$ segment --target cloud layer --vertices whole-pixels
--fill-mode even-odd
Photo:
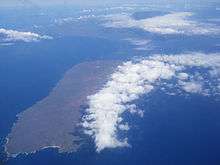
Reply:
[[[220,32],[219,28],[211,24],[204,24],[191,20],[187,19],[194,14],[187,12],[179,12],[177,13],[172,13],[161,16],[155,16],[155,17],[138,20],[136,20],[130,16],[126,14],[114,15],[110,15],[105,17],[104,20],[107,21],[104,25],[105,27],[122,28],[137,28],[142,29],[149,32],[163,34],[184,34],[191,35],[189,34],[205,35],[218,33]]]
[[[127,138],[122,139],[118,137],[119,131],[129,131],[129,124],[122,118],[122,114],[126,111],[132,114],[137,114],[143,117],[143,111],[137,109],[133,102],[143,95],[153,91],[155,89],[166,89],[165,91],[169,92],[169,88],[175,88],[176,91],[180,90],[183,93],[188,93],[201,94],[205,96],[216,95],[220,95],[220,54],[212,54],[190,53],[192,54],[168,55],[155,55],[135,62],[131,61],[126,62],[117,68],[103,88],[95,94],[88,97],[89,108],[86,110],[86,114],[83,118],[82,124],[85,129],[85,133],[93,137],[97,148],[98,152],[106,148],[124,147],[129,145]]]
[[[52,39],[52,37],[45,35],[40,35],[35,33],[29,32],[22,32],[14,30],[10,30],[2,28],[0,28],[0,36],[3,36],[3,41],[6,42],[13,42],[17,41],[28,42],[34,42],[47,39]]]

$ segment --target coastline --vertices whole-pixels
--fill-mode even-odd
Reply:
[[[109,74],[117,67],[120,61],[92,61],[78,64],[74,66],[65,73],[63,77],[50,92],[48,96],[37,102],[31,107],[16,115],[17,119],[6,138],[6,142],[4,146],[4,149],[8,157],[16,157],[21,154],[31,154],[47,148],[58,148],[58,152],[63,153],[76,151],[79,145],[74,143],[82,137],[73,135],[80,120],[80,106],[84,105],[87,100],[87,96],[98,91],[107,79]],[[24,135],[26,131],[29,134]]]

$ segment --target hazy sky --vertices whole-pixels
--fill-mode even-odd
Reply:
[[[117,3],[121,3],[136,2],[140,0],[0,0],[1,1],[0,4],[2,6],[20,5],[32,5],[30,4],[37,5],[46,5],[63,4],[68,4],[85,5],[100,4]]]
[[[23,5],[27,6],[34,5],[48,5],[65,4],[84,5],[94,5],[107,4],[128,3],[142,2],[158,3],[158,4],[163,3],[173,3],[182,2],[191,3],[198,2],[196,3],[205,2],[211,2],[215,1],[217,2],[220,0],[0,0],[0,6],[19,6]]]

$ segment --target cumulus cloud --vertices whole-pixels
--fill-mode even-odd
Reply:
[[[105,27],[122,28],[137,28],[142,29],[149,32],[163,34],[184,34],[188,35],[192,34],[205,35],[219,33],[219,28],[212,24],[207,24],[201,23],[191,20],[189,20],[189,17],[193,15],[192,13],[188,12],[175,12],[177,13],[172,13],[161,16],[157,16],[149,18],[138,20],[136,20],[127,14],[111,15],[105,17],[104,20],[107,22],[103,24]]]
[[[4,37],[3,38],[3,41],[6,42],[13,42],[17,41],[30,42],[34,42],[47,39],[52,39],[52,37],[45,35],[40,35],[36,33],[28,32],[22,32],[14,30],[11,30],[0,28],[0,36]]]
[[[219,78],[210,74],[211,78],[208,82],[209,86],[205,86],[206,81],[205,78],[197,78],[205,76],[202,73],[206,74],[212,73],[209,71],[218,70],[220,67],[220,54],[210,54],[192,53],[190,54],[168,55],[156,55],[137,61],[129,61],[124,63],[116,69],[116,71],[111,75],[109,80],[100,91],[95,94],[88,97],[88,103],[89,107],[86,111],[86,115],[84,115],[82,124],[85,129],[85,133],[92,136],[96,145],[98,152],[106,148],[124,147],[129,145],[127,137],[123,139],[118,136],[119,131],[128,131],[130,127],[122,116],[123,112],[128,112],[132,114],[138,114],[143,117],[143,111],[137,109],[133,102],[145,94],[147,94],[157,89],[161,89],[165,86],[170,86],[178,88],[182,90],[182,92],[197,94],[204,94],[204,96],[209,92],[215,91],[206,89],[219,88],[220,83]],[[206,70],[200,74],[196,69],[202,69]],[[218,93],[209,93],[212,94],[220,94]],[[220,92],[219,90],[215,90],[216,92]]]

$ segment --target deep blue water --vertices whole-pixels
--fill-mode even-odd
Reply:
[[[37,43],[20,43],[7,47],[0,48],[1,59],[0,64],[0,73],[1,77],[0,86],[1,96],[0,94],[1,112],[1,117],[0,124],[1,128],[0,137],[3,144],[4,141],[4,137],[8,134],[13,123],[16,119],[16,114],[29,107],[46,96],[47,96],[50,91],[62,77],[65,72],[73,66],[79,63],[87,61],[105,59],[124,59],[129,57],[118,57],[113,54],[119,50],[117,43],[115,43],[102,39],[74,36],[76,37],[63,38],[50,41],[45,41]],[[98,49],[93,48],[98,46]]]
[[[20,156],[17,158],[9,161],[8,164],[33,164],[33,162],[38,162],[35,164],[74,164],[81,165],[112,164],[135,164],[137,163],[141,165],[150,164],[178,164],[183,165],[187,164],[191,165],[198,164],[205,165],[209,164],[216,165],[220,164],[219,156],[220,152],[219,148],[220,144],[219,140],[220,136],[220,132],[219,111],[220,103],[212,100],[213,98],[207,98],[197,95],[193,95],[189,97],[181,96],[169,96],[159,92],[156,92],[139,100],[139,107],[145,110],[145,117],[141,119],[132,117],[132,128],[129,134],[129,141],[132,146],[131,148],[117,149],[111,149],[105,150],[98,154],[94,151],[94,147],[93,143],[87,144],[76,153],[70,154],[59,154],[54,150],[49,149],[44,151],[39,152],[29,156]]]
[[[135,56],[146,56],[156,53],[172,54],[190,51],[199,51],[207,53],[220,52],[220,46],[217,46],[220,40],[219,36],[203,36],[157,35],[139,30],[129,29],[104,29],[94,22],[81,22],[58,26],[52,21],[56,18],[70,16],[78,12],[78,8],[71,9],[71,8],[62,9],[58,8],[49,9],[31,9],[31,16],[29,9],[24,11],[19,10],[17,11],[6,9],[0,11],[0,26],[6,28],[30,30],[45,34],[52,35],[55,39],[33,43],[17,43],[11,46],[1,46],[0,49],[0,117],[0,144],[4,144],[4,137],[9,133],[13,123],[16,121],[16,114],[24,110],[43,98],[47,95],[57,82],[67,70],[76,64],[86,61],[104,59],[117,59],[124,60],[129,59]],[[3,163],[10,165],[42,165],[51,164],[55,165],[66,164],[88,165],[116,164],[126,164],[131,165],[136,164],[143,165],[147,164],[152,165],[169,164],[188,165],[220,165],[220,159],[219,157],[220,153],[220,115],[219,111],[220,107],[220,102],[211,97],[204,97],[196,95],[184,96],[169,96],[159,92],[155,92],[138,100],[138,106],[146,112],[144,118],[126,116],[132,123],[132,128],[127,135],[132,148],[113,149],[105,150],[99,154],[95,152],[94,145],[90,138],[77,153],[69,154],[58,154],[56,150],[52,149],[47,149],[28,156],[22,155]],[[145,51],[134,51],[134,45],[120,39],[126,37],[146,38],[152,40],[153,49]],[[219,18],[219,11],[215,11],[212,5],[204,9],[192,9],[198,14],[193,17],[199,20],[205,21],[209,18]],[[159,11],[139,13],[133,16],[138,19],[160,15],[168,11]],[[33,29],[33,24],[41,25],[43,28]],[[44,16],[35,16],[41,12],[46,13]],[[3,160],[4,154],[2,151],[0,159]]]

